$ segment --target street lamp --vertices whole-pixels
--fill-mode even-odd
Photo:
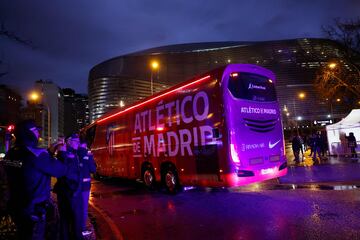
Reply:
[[[39,94],[36,92],[32,92],[30,95],[30,99],[35,102],[39,99]]]
[[[329,63],[328,66],[330,69],[335,69],[337,65],[336,63],[332,62],[333,63]]]
[[[303,92],[300,92],[298,95],[298,96],[300,99],[304,99],[306,96],[307,95]]]
[[[294,117],[293,117],[295,122],[295,126],[296,128],[297,134],[299,134],[298,125],[297,121],[299,120],[303,120],[302,119],[299,115],[297,118],[296,114],[297,116],[296,111],[295,102],[296,98],[294,96],[293,101],[293,109]],[[302,100],[305,99],[306,95],[305,92],[300,92],[297,94],[297,98]]]
[[[153,62],[152,60],[150,67],[151,65],[151,87],[150,85],[151,89],[151,95],[153,95],[153,77],[154,71],[159,69],[159,64],[155,59]]]
[[[51,115],[50,108],[47,102],[46,101],[42,101],[42,103],[46,106],[47,110],[47,114],[48,128],[48,147],[52,146],[51,145]],[[39,93],[35,91],[34,91],[29,94],[30,100],[31,100],[35,103],[37,103],[40,99],[41,98]],[[46,100],[44,96],[43,99],[44,100]],[[40,94],[43,96],[43,93]]]

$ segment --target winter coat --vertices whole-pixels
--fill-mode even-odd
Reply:
[[[50,156],[48,152],[44,149],[26,146],[17,146],[8,151],[5,157],[5,166],[10,193],[10,199],[9,204],[10,209],[27,214],[31,214],[34,210],[36,204],[49,200],[51,187],[51,176],[60,177],[70,175],[72,171],[71,167],[63,164],[56,159]]]
[[[70,151],[59,151],[57,157],[61,162],[67,165],[72,165],[76,170],[72,178],[63,177],[59,177],[57,180],[56,184],[54,186],[54,192],[58,194],[65,194],[69,199],[77,194],[79,194],[80,186],[80,178],[79,161],[78,156]]]
[[[85,148],[81,147],[78,149],[78,153],[80,164],[80,170],[81,186],[81,190],[84,191],[89,191],[91,187],[91,173],[95,173],[96,171],[96,164],[95,164],[93,156],[90,151],[89,151]]]

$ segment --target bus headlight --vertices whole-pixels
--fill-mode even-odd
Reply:
[[[230,149],[232,161],[236,163],[240,163],[240,160],[238,155],[235,149],[235,148],[234,144],[230,144]]]

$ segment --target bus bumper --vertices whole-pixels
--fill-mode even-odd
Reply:
[[[235,171],[235,173],[225,173],[220,176],[221,179],[226,186],[239,186],[257,182],[259,182],[283,176],[287,174],[287,169],[286,165],[281,165],[280,167],[278,166],[273,167],[264,169],[252,170],[253,171],[242,170],[240,169]]]

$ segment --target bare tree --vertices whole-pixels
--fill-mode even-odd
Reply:
[[[337,41],[340,45],[341,54],[342,56],[337,59],[333,59],[326,64],[326,65],[319,69],[315,82],[315,86],[322,97],[330,99],[336,97],[351,99],[353,103],[358,101],[360,98],[360,18],[348,20],[344,20],[336,18],[333,25],[322,26],[322,29],[326,36],[330,39]]]
[[[33,48],[32,43],[33,42],[24,39],[18,36],[18,35],[13,32],[6,29],[5,24],[2,22],[0,26],[0,37],[4,37],[16,42],[23,45]],[[1,72],[0,70],[0,78],[9,73],[6,71],[2,70]],[[0,58],[0,66],[3,65],[4,65],[4,63]]]
[[[360,17],[356,19],[344,20],[343,20],[339,18],[334,19],[334,24],[332,25],[322,26],[322,29],[328,38],[338,41],[344,45],[346,49],[349,53],[351,55],[355,52],[360,53]]]
[[[341,96],[347,95],[349,94],[354,96],[360,98],[360,87],[358,82],[359,78],[358,74],[353,71],[349,71],[347,67],[346,67],[348,63],[341,61],[337,62],[333,61],[328,64],[320,69],[316,77],[315,85],[323,97],[330,98],[336,95]]]
[[[32,47],[32,42],[28,40],[23,39],[13,32],[12,32],[7,29],[6,28],[4,23],[1,23],[0,30],[0,36],[3,36],[9,39],[19,43],[27,46]]]

